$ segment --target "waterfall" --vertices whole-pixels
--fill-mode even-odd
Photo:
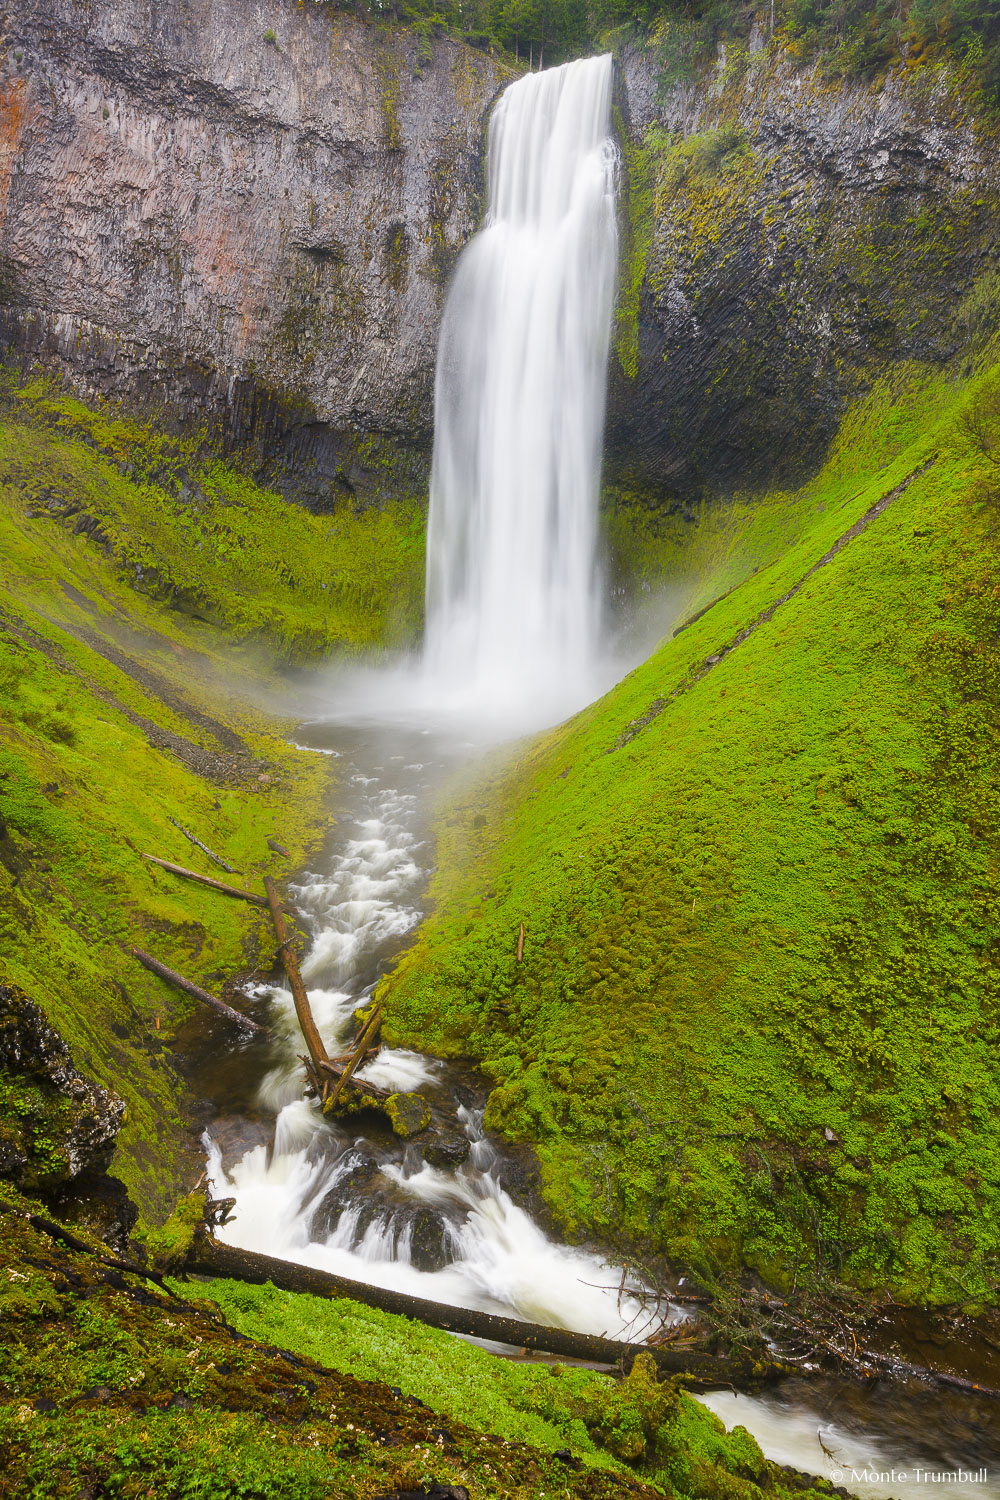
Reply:
[[[533,697],[567,712],[590,698],[601,611],[596,556],[596,527],[608,355],[617,263],[615,188],[617,154],[609,133],[613,59],[606,55],[525,76],[505,89],[492,115],[488,146],[488,209],[484,226],[461,254],[446,305],[439,344],[435,396],[435,431],[428,538],[425,669],[444,694],[500,706]]]

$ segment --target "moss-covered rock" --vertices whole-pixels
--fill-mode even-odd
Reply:
[[[384,1109],[395,1133],[404,1139],[409,1139],[423,1131],[431,1123],[431,1110],[426,1100],[419,1093],[394,1093],[385,1102]]]

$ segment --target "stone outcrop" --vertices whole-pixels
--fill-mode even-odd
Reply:
[[[77,1071],[66,1043],[47,1020],[41,1009],[16,986],[0,984],[0,1176],[28,1193],[43,1197],[65,1220],[85,1226],[118,1249],[124,1249],[138,1214],[122,1183],[107,1172],[126,1113],[123,1099]]]
[[[369,25],[314,1],[118,0],[18,0],[4,16],[0,76],[0,341],[71,375],[82,393],[131,396],[201,422],[216,421],[236,440],[260,439],[286,468],[315,470],[310,499],[371,488],[385,468],[420,474],[430,432],[436,336],[447,274],[479,214],[484,128],[490,102],[511,75],[487,54],[444,39],[429,46],[403,29]],[[393,437],[415,450],[400,459]]]
[[[631,203],[624,221],[624,267],[617,360],[613,360],[608,438],[614,476],[639,488],[678,498],[800,478],[822,456],[848,399],[884,370],[905,361],[948,362],[1000,325],[1000,277],[995,247],[1000,216],[1000,158],[995,128],[973,118],[939,72],[899,71],[876,84],[824,82],[818,66],[805,67],[756,34],[748,47],[726,49],[701,81],[665,83],[654,53],[627,46],[621,60],[618,100],[627,131],[623,166]]]

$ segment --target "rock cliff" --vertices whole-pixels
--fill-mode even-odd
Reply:
[[[513,74],[500,60],[464,45],[361,22],[311,0],[171,0],[153,7],[147,0],[23,0],[5,16],[0,70],[0,343],[70,374],[81,392],[124,394],[221,427],[233,441],[257,440],[285,488],[321,510],[339,496],[425,489],[436,339],[448,271],[481,212],[484,127],[492,100]],[[619,129],[623,152],[623,264],[608,433],[611,481],[669,506],[723,490],[793,480],[819,461],[849,397],[895,361],[947,362],[996,326],[1000,307],[996,244],[1000,200],[995,132],[975,120],[939,70],[894,73],[874,84],[834,83],[757,34],[746,47],[731,45],[699,80],[677,70],[663,49],[626,44],[619,57]]]
[[[510,75],[496,59],[451,41],[426,44],[409,32],[363,24],[321,4],[250,0],[114,0],[19,0],[3,18],[4,57],[0,71],[0,341],[68,372],[83,393],[121,393],[166,405],[186,417],[219,421],[235,439],[264,438],[290,468],[309,460],[316,476],[311,498],[365,487],[400,456],[369,435],[387,434],[415,445],[418,472],[430,425],[437,326],[448,269],[478,214],[484,122],[490,103]]]
[[[757,33],[746,48],[731,46],[700,81],[672,77],[668,58],[630,45],[622,54],[619,90],[628,199],[618,352],[613,368],[609,439],[614,475],[643,489],[681,498],[770,482],[794,482],[819,462],[849,397],[895,362],[920,361],[939,366],[974,348],[1000,324],[1000,278],[996,249],[1000,196],[996,127],[975,119],[941,70],[895,72],[874,84],[824,81],[819,64],[808,67]]]

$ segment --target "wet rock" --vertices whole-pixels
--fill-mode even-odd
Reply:
[[[414,1093],[398,1093],[390,1096],[385,1102],[385,1110],[395,1133],[404,1139],[409,1139],[427,1127],[431,1120],[431,1112],[428,1104],[421,1094]]]
[[[24,1091],[16,1125],[9,1121],[0,1148],[0,1161],[7,1161],[6,1174],[23,1187],[51,1191],[86,1172],[102,1172],[110,1162],[115,1142],[125,1117],[125,1101],[84,1076],[74,1067],[67,1045],[50,1024],[39,1007],[15,986],[0,985],[0,1070],[11,1076],[13,1088]]]
[[[311,1229],[312,1236],[322,1243],[336,1231],[345,1212],[354,1214],[351,1244],[355,1247],[375,1225],[386,1240],[386,1250],[405,1260],[408,1254],[410,1263],[419,1270],[434,1271],[442,1268],[450,1259],[447,1243],[447,1217],[441,1209],[415,1200],[405,1189],[380,1172],[380,1162],[373,1157],[357,1155],[353,1163],[323,1198],[314,1214]]]
[[[410,1213],[400,1237],[409,1237],[410,1263],[418,1270],[430,1272],[441,1270],[448,1260],[445,1239],[445,1221],[438,1212],[423,1206]]]
[[[422,1157],[431,1166],[445,1170],[455,1169],[469,1157],[470,1144],[466,1136],[440,1136],[422,1146]]]
[[[130,1237],[138,1219],[138,1209],[130,1198],[126,1186],[117,1178],[101,1171],[88,1170],[72,1180],[67,1186],[51,1196],[52,1207],[60,1221],[92,1232],[122,1256],[131,1256]]]
[[[270,1123],[240,1115],[233,1115],[213,1119],[209,1127],[209,1133],[220,1150],[223,1169],[228,1173],[248,1152],[260,1145],[269,1145],[273,1137],[273,1130]]]
[[[326,1240],[335,1230],[344,1211],[350,1209],[359,1209],[371,1208],[374,1200],[373,1187],[379,1174],[380,1164],[374,1157],[357,1155],[353,1163],[324,1196],[314,1212],[311,1229],[312,1236],[321,1242]],[[365,1219],[364,1228],[370,1223],[374,1215],[371,1211]]]
[[[642,251],[643,292],[638,304],[631,355],[611,362],[607,429],[609,476],[672,498],[675,513],[693,522],[692,494],[724,491],[738,474],[740,484],[791,484],[819,460],[845,405],[873,367],[908,360],[944,362],[956,349],[955,296],[972,284],[997,236],[993,186],[996,156],[978,145],[974,113],[890,70],[876,83],[846,80],[818,89],[787,52],[759,52],[735,87],[721,81],[730,53],[721,48],[717,68],[667,86],[652,49],[626,43],[619,64],[623,114],[634,140],[651,126],[686,137],[718,128],[718,90],[727,87],[727,118],[739,129],[747,150],[730,159],[719,179],[661,194],[653,213],[651,241]],[[947,257],[927,254],[920,226],[932,218],[955,245]],[[864,244],[881,243],[884,236],[894,252],[863,272]],[[726,204],[726,234],[718,236],[709,204]],[[984,202],[976,221],[959,218],[970,197]]]

